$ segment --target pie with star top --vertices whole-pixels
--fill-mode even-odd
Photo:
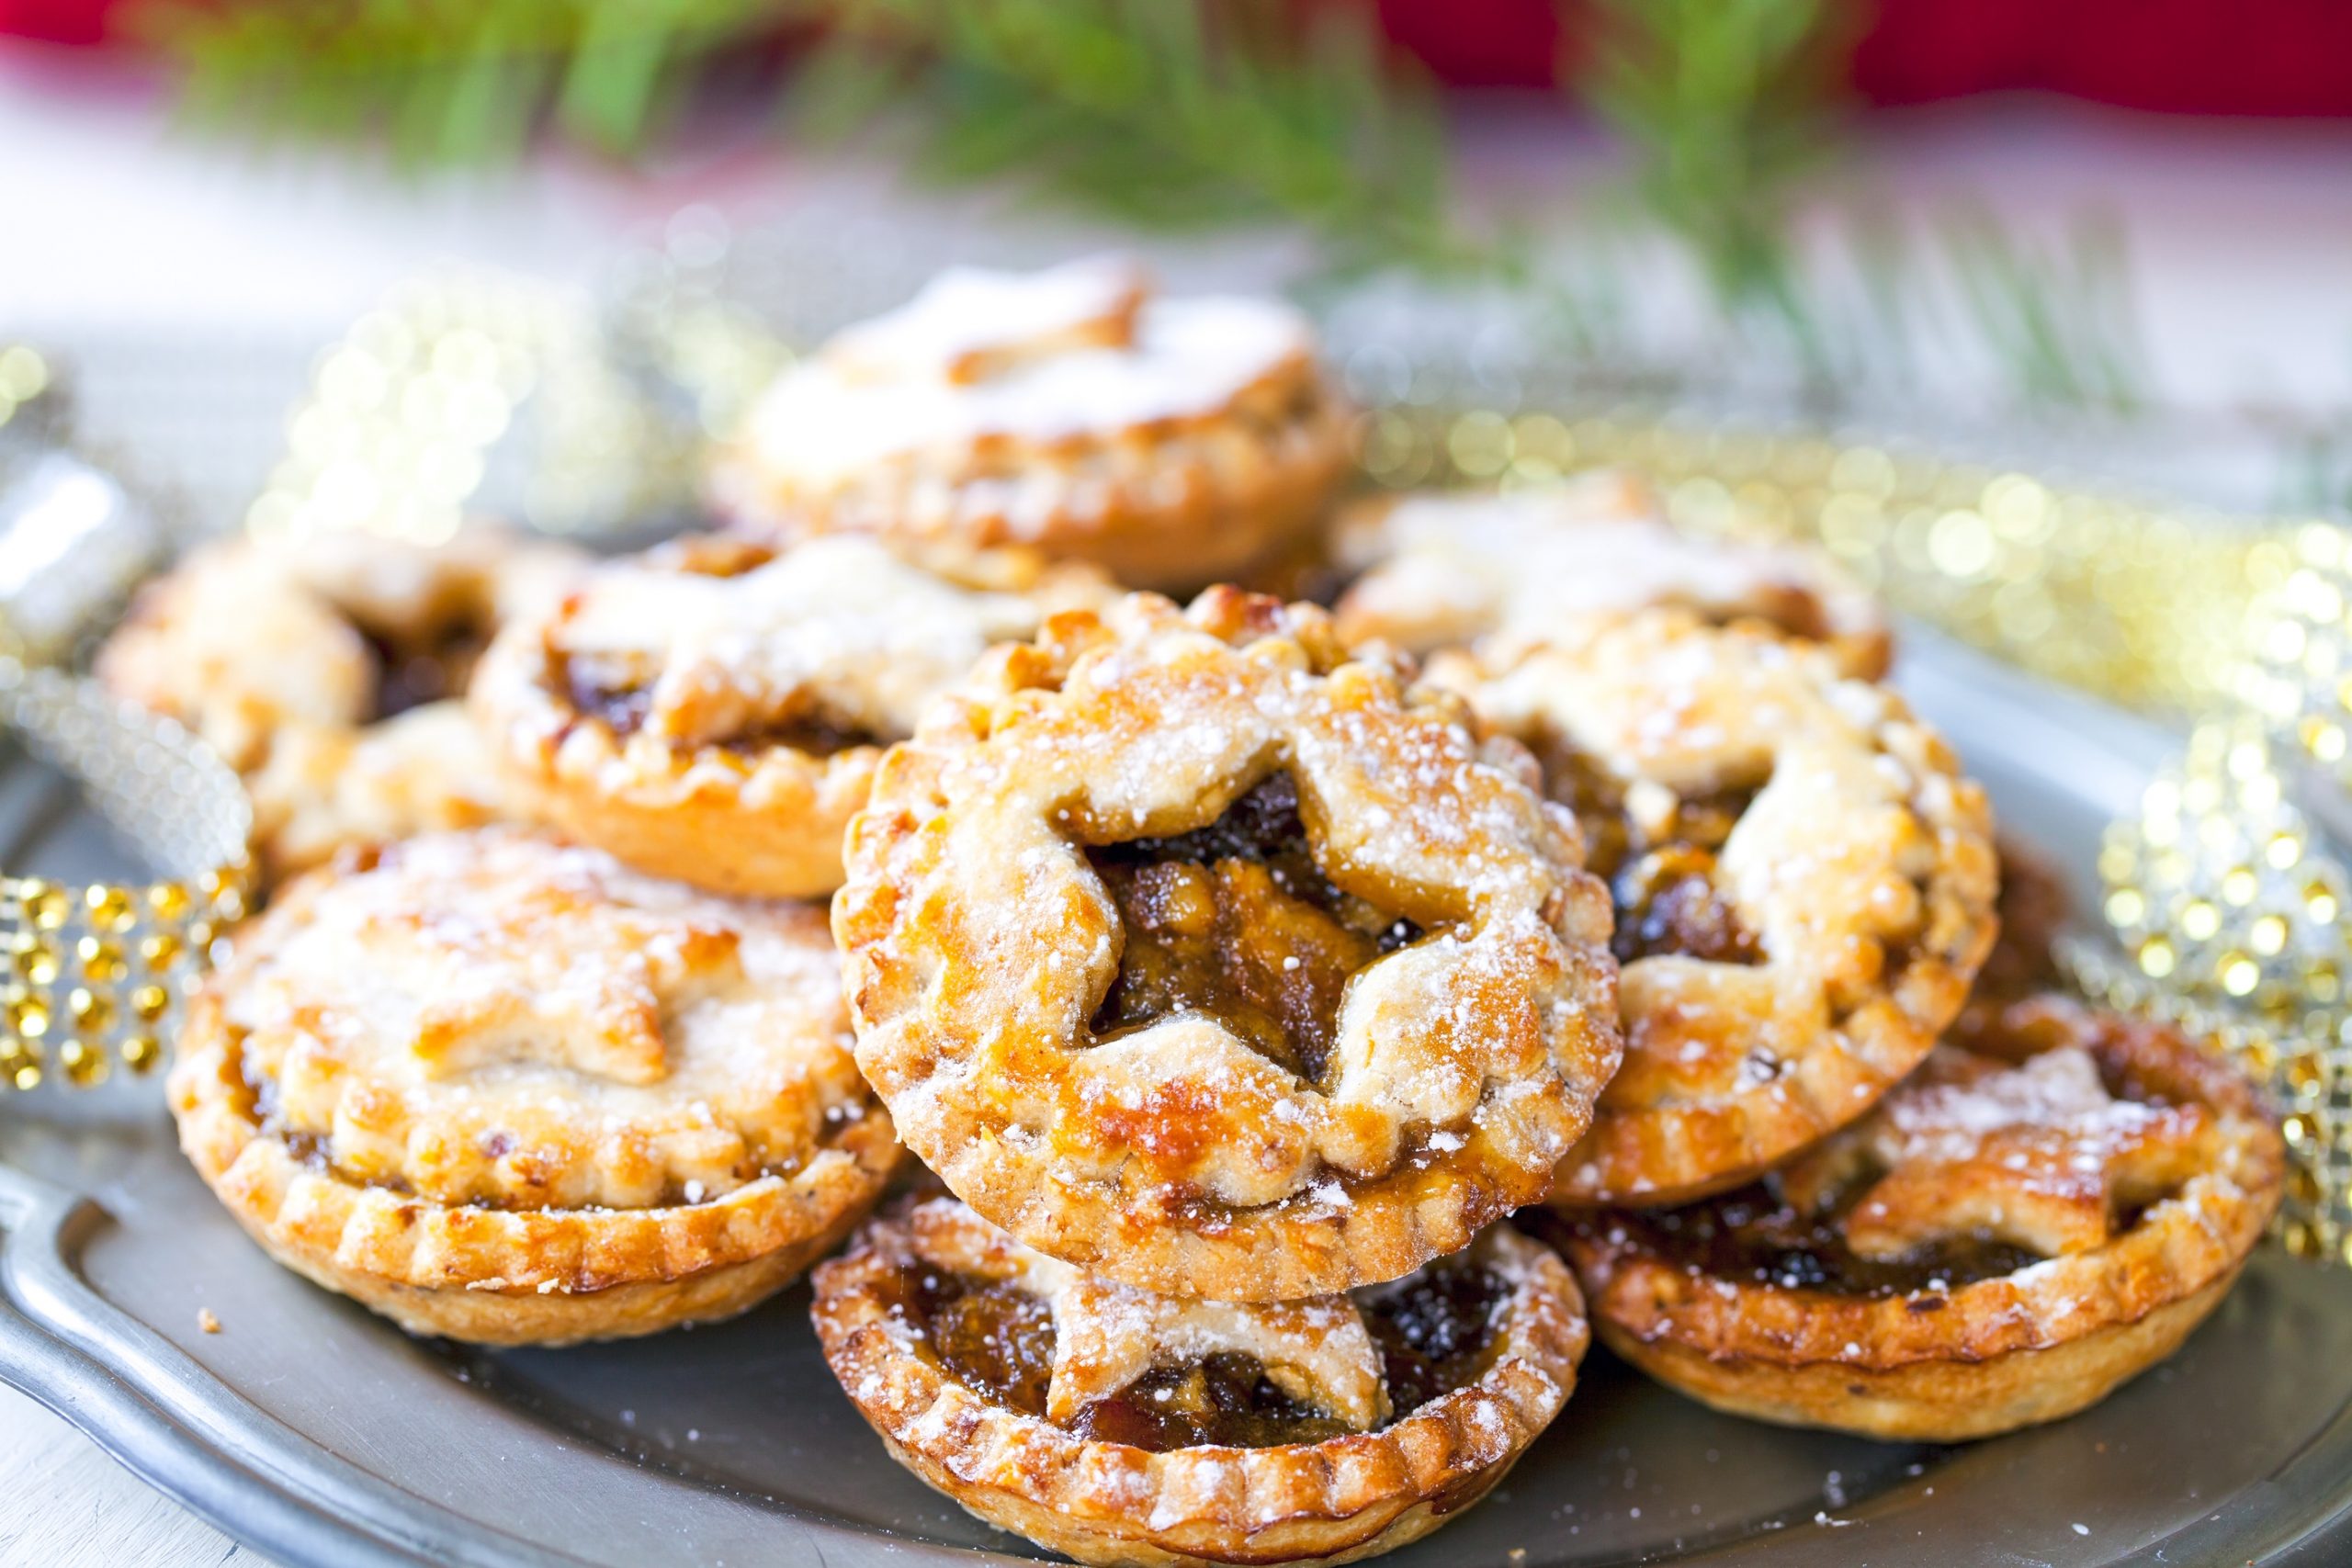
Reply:
[[[2220,1057],[2171,1030],[2044,994],[1979,1011],[1871,1115],[1758,1184],[1682,1209],[1589,1213],[1567,1223],[1563,1243],[1588,1291],[1603,1341],[1657,1379],[1723,1410],[1776,1422],[1841,1428],[1883,1438],[1948,1441],[1984,1437],[2074,1414],[2172,1352],[2225,1294],[2279,1202],[2284,1144],[2253,1087]]]
[[[1028,635],[1050,608],[1104,598],[1109,587],[1093,572],[1017,552],[935,553],[920,566],[865,538],[824,538],[785,549],[728,537],[684,539],[599,569],[547,614],[511,624],[485,658],[470,703],[519,793],[548,823],[640,869],[725,893],[791,897],[828,894],[840,883],[842,829],[865,796],[883,747],[910,732],[923,702],[961,675],[994,640]]]
[[[1565,1404],[1589,1337],[1575,1283],[1555,1256],[1502,1224],[1397,1282],[1276,1304],[1241,1305],[1166,1296],[1096,1280],[1016,1242],[956,1201],[936,1198],[875,1222],[816,1275],[814,1321],[834,1374],[900,1463],[982,1518],[1089,1564],[1340,1563],[1390,1551],[1423,1535],[1485,1495]]]
[[[1331,551],[1337,574],[1350,584],[1336,605],[1341,632],[1353,640],[1380,637],[1419,654],[1473,645],[1491,659],[1537,642],[1564,642],[1623,613],[1654,607],[1681,607],[1711,622],[1758,619],[1828,648],[1845,671],[1866,679],[1884,675],[1893,651],[1891,631],[1878,603],[1822,551],[1802,544],[1694,536],[1672,525],[1649,486],[1624,471],[1605,470],[1569,481],[1509,492],[1433,491],[1370,499],[1348,510],[1334,532]]]
[[[606,856],[507,828],[412,839],[299,877],[236,940],[234,956],[192,997],[169,1087],[184,1150],[239,1221],[277,1260],[418,1332],[492,1344],[555,1343],[641,1334],[738,1312],[782,1287],[835,1243],[876,1201],[899,1156],[889,1120],[858,1077],[840,993],[838,963],[819,912],[802,906],[725,901],[629,873]]]
[[[713,476],[718,506],[749,528],[796,536],[841,531],[984,547],[1016,545],[1094,563],[1132,586],[1189,590],[1237,575],[1314,531],[1347,468],[1345,409],[1317,366],[1313,329],[1299,312],[1271,301],[1227,297],[1161,299],[1135,265],[1103,257],[1023,275],[959,268],[942,274],[904,308],[847,330],[783,377],[761,400]]]
[[[911,1146],[960,1198],[1036,1249],[1125,1284],[1227,1301],[1290,1300],[1395,1278],[1465,1244],[1485,1224],[1541,1195],[1620,1057],[1605,891],[1579,869],[1576,824],[1532,788],[1533,763],[1515,742],[1475,740],[1458,700],[1409,683],[1396,662],[1350,655],[1322,611],[1221,587],[1184,610],[1152,593],[1049,619],[1034,644],[1001,647],[883,763],[869,807],[853,822],[834,916],[863,1067]]]
[[[206,546],[145,590],[96,658],[96,674],[110,690],[187,725],[243,777],[254,800],[256,847],[272,879],[322,863],[344,846],[485,823],[510,814],[494,766],[458,705],[481,651],[501,625],[553,600],[584,563],[570,547],[476,525],[441,546],[424,546],[351,529],[295,537],[236,538]]]
[[[1941,740],[1885,688],[1845,677],[1828,652],[1755,622],[1714,627],[1687,612],[1657,609],[1622,619],[1575,643],[1534,648],[1498,666],[1464,654],[1433,660],[1430,677],[1466,692],[1486,721],[1530,744],[1543,761],[1547,789],[1583,822],[1589,867],[1611,887],[1625,1056],[1583,1142],[1562,1162],[1555,1201],[1569,1203],[1666,1203],[1737,1186],[1859,1115],[1917,1065],[1958,1011],[1995,936],[1995,864],[1988,805]]]

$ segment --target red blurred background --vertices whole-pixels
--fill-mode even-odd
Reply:
[[[2341,0],[1837,0],[1854,14],[1850,87],[1865,103],[1910,104],[2003,90],[2040,90],[2132,108],[2177,113],[2268,117],[2352,116],[2352,5]],[[1374,6],[1388,37],[1451,85],[1547,88],[1577,60],[1577,7],[1548,0],[1345,0]],[[83,47],[116,47],[136,0],[0,0],[0,34]]]

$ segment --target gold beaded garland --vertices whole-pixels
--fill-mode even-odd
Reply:
[[[116,1060],[137,1075],[150,1071],[163,1057],[157,1031],[167,1027],[175,999],[208,953],[212,932],[243,912],[253,881],[247,850],[251,809],[234,775],[180,727],[123,704],[85,680],[0,657],[0,720],[46,761],[77,776],[99,814],[179,878],[144,886],[105,884],[77,886],[41,877],[0,875],[0,950],[8,957],[0,987],[0,1089],[29,1090],[52,1078],[74,1088],[106,1081]]]

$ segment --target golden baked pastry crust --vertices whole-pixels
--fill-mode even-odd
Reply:
[[[237,940],[235,955],[192,997],[169,1089],[184,1150],[240,1222],[278,1260],[420,1332],[489,1343],[551,1343],[638,1334],[742,1309],[786,1282],[843,1235],[880,1195],[898,1156],[889,1120],[857,1077],[822,918],[805,907],[725,902],[629,874],[608,858],[512,829],[411,839],[296,879]]]
[[[1463,654],[1433,660],[1430,678],[1465,691],[1487,721],[1531,744],[1545,763],[1548,788],[1583,818],[1591,867],[1612,880],[1626,1063],[1602,1096],[1591,1132],[1561,1165],[1555,1201],[1666,1203],[1736,1186],[1860,1114],[1920,1060],[1958,1010],[1994,937],[1995,866],[1987,803],[1939,738],[1883,687],[1845,678],[1826,652],[1754,623],[1714,627],[1682,611],[1650,611],[1611,624],[1574,645],[1530,649],[1498,669]]]
[[[515,787],[543,820],[643,870],[724,893],[775,897],[823,896],[840,884],[842,829],[865,798],[883,746],[910,730],[922,703],[1001,637],[1026,635],[1048,608],[1103,597],[1108,586],[1090,571],[1011,552],[934,557],[920,567],[864,538],[821,539],[785,550],[734,538],[685,539],[600,569],[544,615],[511,624],[486,656],[469,702]]]
[[[916,739],[891,750],[847,840],[848,878],[833,907],[862,1066],[914,1148],[958,1196],[1037,1249],[1127,1284],[1230,1301],[1291,1300],[1402,1275],[1543,1191],[1550,1165],[1579,1134],[1619,1055],[1603,890],[1579,870],[1574,821],[1536,795],[1526,753],[1510,741],[1475,744],[1453,699],[1406,684],[1395,663],[1352,660],[1320,611],[1217,588],[1183,611],[1154,594],[1049,620],[1035,643],[998,649],[962,692],[935,705]],[[1231,830],[1283,779],[1295,798],[1292,850],[1201,851],[1136,871],[1118,856]],[[1164,1005],[1149,1000],[1195,915],[1199,930],[1238,914],[1217,936],[1227,980],[1250,997],[1188,1001],[1181,963]],[[1306,1020],[1276,1038],[1265,1014]]]
[[[359,728],[300,726],[282,728],[275,735],[264,761],[244,778],[254,808],[255,839],[264,848],[267,874],[273,882],[325,863],[345,847],[387,842],[424,833],[480,827],[511,818],[515,812],[494,754],[458,700],[435,701]]]
[[[96,658],[96,674],[114,692],[187,724],[243,775],[254,798],[256,847],[272,881],[321,863],[345,846],[476,824],[508,815],[486,751],[472,740],[456,706],[480,651],[502,624],[555,598],[585,560],[570,547],[476,525],[442,546],[425,547],[355,531],[283,539],[231,538],[206,545],[142,592]]]
[[[1515,491],[1430,491],[1371,498],[1346,510],[1333,534],[1332,554],[1337,570],[1351,582],[1336,605],[1341,633],[1352,640],[1378,637],[1423,656],[1447,647],[1474,647],[1489,659],[1504,659],[1532,643],[1572,641],[1598,623],[1645,608],[1678,606],[1713,623],[1758,619],[1826,647],[1846,673],[1871,680],[1884,675],[1892,655],[1892,631],[1877,602],[1823,552],[1798,544],[1691,537],[1668,524],[1651,488],[1623,470],[1603,470],[1563,483]]]
[[[1498,1224],[1459,1264],[1492,1279],[1486,1343],[1466,1364],[1477,1374],[1408,1411],[1382,1390],[1387,1418],[1332,1417],[1340,1434],[1283,1446],[1144,1448],[1091,1437],[1089,1415],[1025,1413],[999,1391],[964,1381],[914,1303],[928,1274],[991,1281],[1054,1304],[1052,1393],[1073,1382],[1116,1395],[1120,1380],[1137,1369],[1177,1369],[1219,1351],[1246,1353],[1271,1375],[1286,1369],[1287,1397],[1311,1408],[1348,1408],[1356,1395],[1323,1386],[1360,1359],[1377,1382],[1382,1371],[1363,1325],[1381,1311],[1371,1299],[1411,1290],[1413,1280],[1346,1297],[1275,1306],[1240,1307],[1174,1301],[1089,1282],[1006,1237],[958,1203],[942,1199],[871,1224],[845,1255],[818,1269],[814,1321],[836,1377],[899,1461],[980,1517],[1087,1563],[1171,1567],[1215,1563],[1338,1563],[1372,1556],[1416,1540],[1485,1495],[1566,1402],[1589,1337],[1573,1280],[1544,1250]],[[1106,1337],[1123,1351],[1109,1371],[1070,1342],[1077,1328],[1087,1345]]]
[[[1268,301],[1238,299],[1159,299],[1139,270],[1117,260],[1090,260],[1025,276],[960,269],[942,276],[905,308],[846,331],[770,390],[713,473],[718,509],[761,533],[853,532],[976,547],[1022,546],[1094,563],[1132,586],[1185,591],[1239,575],[1315,528],[1347,468],[1346,410],[1317,365],[1312,330],[1299,313]]]
[[[1771,1263],[1742,1275],[1679,1258],[1653,1229],[1660,1216],[1618,1212],[1577,1215],[1561,1233],[1606,1344],[1660,1380],[1717,1407],[1757,1418],[1923,1441],[1979,1438],[2075,1413],[2173,1350],[2228,1291],[2278,1205],[2284,1170],[2280,1135],[2254,1088],[2222,1060],[2166,1027],[2094,1010],[2072,998],[2041,995],[1971,1015],[1972,1025],[1865,1123],[1840,1134],[1783,1177],[1782,1200],[1802,1215],[1826,1180],[1846,1178],[1838,1222],[1851,1246],[1912,1243],[1914,1258],[1938,1258],[1937,1245],[2008,1248],[2019,1267],[1866,1294],[1774,1281]],[[2105,1106],[2079,1100],[2085,1057],[2105,1094],[2140,1098]]]

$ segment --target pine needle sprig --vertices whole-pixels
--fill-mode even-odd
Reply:
[[[1601,0],[1593,9],[1592,56],[1579,86],[1587,103],[1623,138],[1634,160],[1633,182],[1643,209],[1689,243],[1716,298],[1736,315],[1762,315],[1783,327],[1796,354],[1816,373],[1827,372],[1827,353],[1788,240],[1794,189],[1831,147],[1828,107],[1839,39],[1824,0]]]
[[[545,130],[618,154],[644,149],[673,95],[728,51],[791,34],[802,46],[781,104],[797,127],[834,138],[877,128],[911,134],[914,172],[936,183],[1012,182],[1131,221],[1164,228],[1251,222],[1297,222],[1321,238],[1335,268],[1476,266],[1482,255],[1447,220],[1445,129],[1432,91],[1384,51],[1366,13],[1325,6],[1303,21],[1281,0],[153,0],[137,14],[143,30],[187,67],[186,104],[205,120],[317,135],[384,135],[396,158],[414,165],[510,159]]]
[[[2126,413],[2137,408],[2143,377],[2132,318],[2122,237],[2113,223],[2086,219],[2074,223],[2055,251],[2036,250],[2013,234],[1982,206],[1968,206],[1947,214],[1942,224],[1944,246],[1959,285],[1960,302],[1975,334],[2008,375],[2014,390],[2025,401]]]
[[[132,26],[185,67],[184,104],[208,123],[329,137],[382,136],[395,159],[411,166],[477,164],[512,158],[548,125],[565,137],[619,154],[648,142],[683,68],[775,26],[772,0],[280,0],[215,6],[201,0],[153,0],[131,12]]]
[[[914,172],[937,184],[1001,181],[1157,229],[1276,221],[1305,225],[1340,267],[1397,262],[1428,267],[1472,264],[1475,250],[1448,225],[1445,137],[1433,94],[1383,54],[1362,14],[1328,9],[1302,30],[1282,0],[1236,0],[1206,6],[1159,0],[837,0],[826,9],[825,43],[813,52],[795,89],[809,125],[833,134],[876,127],[911,132]]]

